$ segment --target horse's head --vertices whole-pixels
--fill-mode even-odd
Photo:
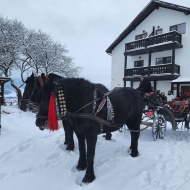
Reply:
[[[26,111],[28,101],[31,100],[33,102],[34,102],[34,98],[37,94],[40,88],[40,84],[38,78],[39,77],[34,76],[33,72],[30,77],[29,76],[25,82],[26,85],[25,86],[24,93],[23,91],[23,96],[21,102],[21,107],[20,109],[24,111]]]
[[[28,100],[29,100],[33,90],[34,86],[34,74],[32,73],[30,77],[28,77],[24,83],[25,83],[25,88],[23,94],[23,96],[21,100],[21,105],[20,109],[24,111],[26,111]]]
[[[51,94],[51,93],[54,89],[54,85],[52,80],[49,80],[48,82],[44,84],[40,90],[36,99],[37,103],[39,103],[40,106],[39,111],[36,117],[37,117],[36,122],[35,122],[37,127],[38,125],[39,129],[44,130],[46,127],[48,116],[48,112],[49,102]]]
[[[94,85],[88,81],[84,80],[86,79],[70,78],[59,78],[51,80],[50,77],[48,81],[46,84],[45,83],[38,94],[36,101],[38,102],[40,107],[39,110],[36,121],[36,126],[37,126],[42,130],[46,128],[46,123],[47,119],[49,119],[48,124],[52,123],[51,122],[52,116],[55,110],[54,109],[52,105],[52,99],[55,98],[55,97],[51,95],[53,91],[56,97],[56,99],[55,99],[58,103],[59,104],[54,103],[59,106],[60,116],[65,116],[66,112],[66,107],[69,112],[74,112],[93,100]],[[89,112],[93,110],[92,109],[93,105],[91,103],[91,106],[87,106],[85,107],[85,111]],[[98,96],[100,92],[98,90]],[[102,95],[103,97],[103,93],[101,91]],[[50,111],[52,113],[47,113]]]

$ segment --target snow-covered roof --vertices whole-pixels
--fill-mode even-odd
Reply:
[[[190,14],[190,9],[189,7],[185,7],[178,5],[157,0],[151,0],[146,6],[136,17],[127,27],[115,40],[107,49],[106,51],[108,54],[112,54],[112,50],[127,36],[144,20],[156,9],[157,9],[160,7],[166,8],[171,10],[180,11],[178,12],[183,12],[187,15]]]
[[[178,78],[171,81],[173,83],[177,83],[186,82],[190,82],[190,77],[180,76]]]

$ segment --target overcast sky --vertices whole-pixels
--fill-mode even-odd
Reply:
[[[85,78],[93,82],[100,82],[104,84],[110,89],[111,83],[111,56],[106,53],[105,51],[108,47],[150,1],[151,0],[0,0],[0,13],[1,15],[10,19],[17,19],[22,22],[27,27],[33,29],[40,29],[53,37],[57,41],[66,45],[69,51],[68,56],[73,57],[76,65],[82,67],[83,69],[79,76]],[[190,7],[190,0],[166,0],[168,2],[185,6]]]

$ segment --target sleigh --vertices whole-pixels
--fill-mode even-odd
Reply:
[[[170,106],[171,107],[167,106],[171,109],[174,116],[175,120],[177,122],[177,126],[180,122],[181,124],[181,129],[184,125],[189,131],[189,121],[190,117],[189,119],[190,109],[190,103],[188,99],[185,100],[179,101],[177,101],[175,100],[171,102]],[[185,126],[184,124],[185,122]]]

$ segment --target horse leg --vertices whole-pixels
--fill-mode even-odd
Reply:
[[[86,137],[87,147],[87,168],[86,173],[82,181],[82,182],[86,183],[90,183],[95,179],[94,170],[94,165],[93,167],[94,162],[95,150],[97,139],[97,133],[93,132],[95,133],[88,134]]]
[[[133,157],[137,157],[139,155],[138,150],[138,141],[140,133],[139,129],[140,131],[141,116],[137,115],[139,116],[134,116],[127,121],[126,124],[128,126],[129,130],[135,130],[138,132],[130,132],[131,136],[131,143],[130,147],[131,151],[131,156]]]
[[[65,139],[64,144],[68,144],[68,136],[67,132],[66,127],[63,121],[62,120],[63,126],[63,127],[65,134]]]
[[[68,145],[66,149],[67,150],[74,150],[74,144],[73,133],[73,129],[69,120],[67,119],[65,119],[62,121],[63,123],[65,134],[65,142],[63,143]]]
[[[74,150],[74,141],[73,134],[73,130],[72,126],[67,127],[68,131],[67,130],[68,140],[68,145],[66,149],[67,150]],[[71,125],[69,121],[66,123],[69,125]]]
[[[78,163],[76,167],[76,169],[81,170],[79,171],[86,169],[87,164],[86,153],[86,147],[85,140],[85,136],[84,136],[76,130],[75,129],[75,133],[76,135],[78,140],[79,152],[79,158]]]
[[[112,134],[109,132],[104,135],[102,136],[105,137],[106,140],[111,140]]]
[[[112,135],[109,131],[107,134],[106,132],[106,138],[105,136],[106,140],[111,140]]]

